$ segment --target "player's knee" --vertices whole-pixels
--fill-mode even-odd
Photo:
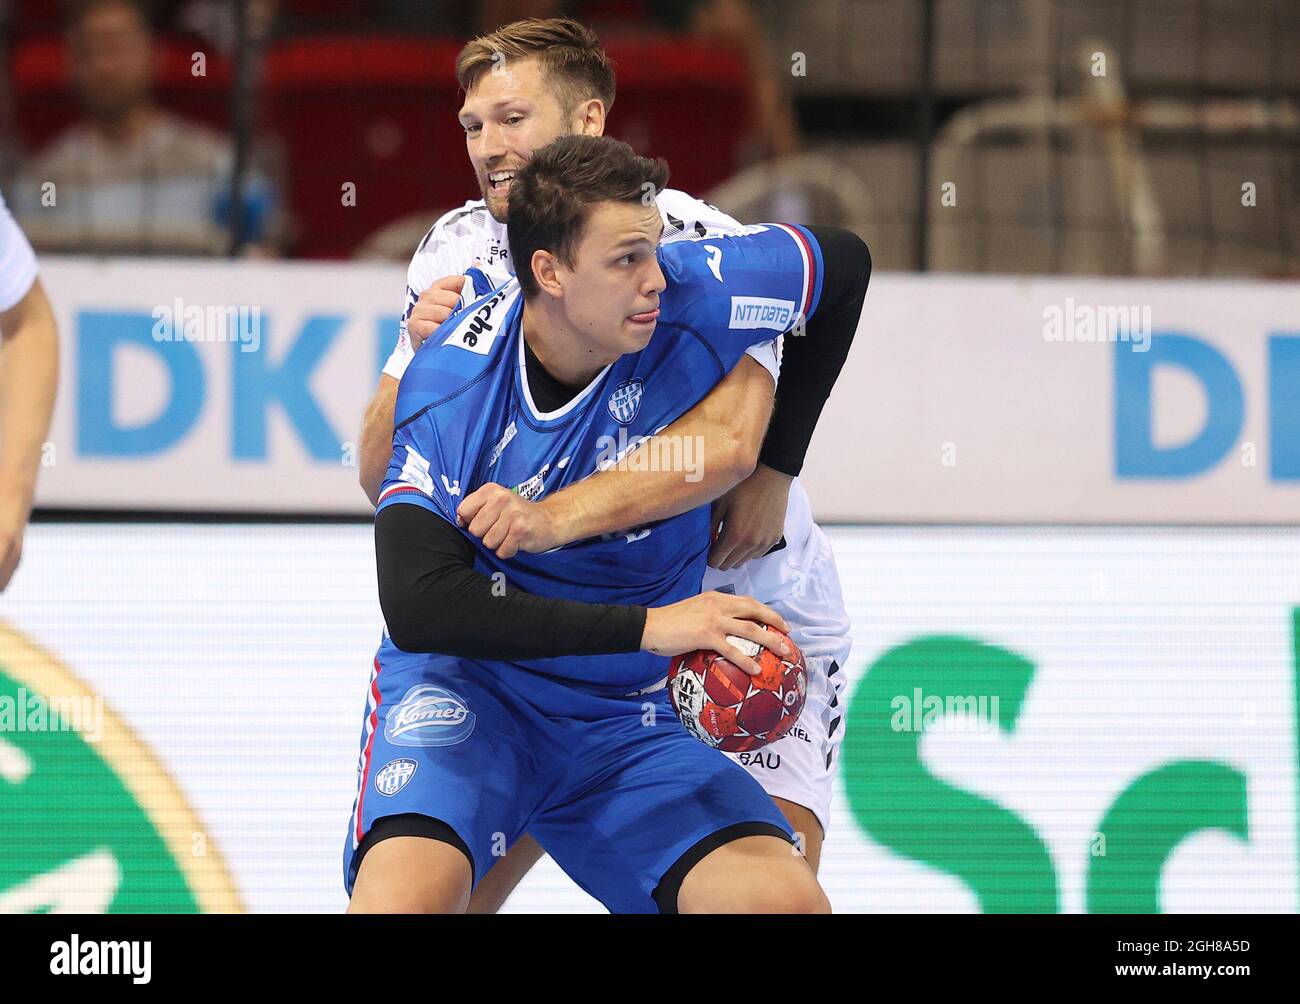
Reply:
[[[443,914],[459,912],[445,898],[402,887],[400,883],[388,883],[379,888],[372,886],[355,888],[348,907],[348,914]]]
[[[819,883],[811,878],[801,884],[799,889],[793,894],[793,908],[787,911],[791,913],[810,914],[828,914],[832,912],[829,900]]]
[[[757,914],[827,914],[831,912],[830,903],[815,876],[803,861],[781,863],[775,867],[752,869],[747,874],[728,877],[722,887],[696,891],[688,905],[679,906],[682,912]]]
[[[749,912],[780,914],[830,914],[831,907],[823,889],[812,874],[793,873],[781,880],[767,884],[756,890],[755,900]]]
[[[348,907],[348,914],[451,914],[464,912],[469,898],[469,890],[456,881],[414,881],[411,875],[377,871],[359,875]]]

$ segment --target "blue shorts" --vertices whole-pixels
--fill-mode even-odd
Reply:
[[[604,697],[508,665],[479,663],[445,656],[403,653],[386,644],[375,659],[361,739],[358,789],[344,850],[344,884],[350,896],[359,863],[356,850],[378,819],[411,813],[448,825],[470,857],[475,885],[518,838],[529,832],[571,878],[612,912],[658,912],[654,893],[671,869],[670,881],[679,884],[693,856],[736,837],[757,833],[793,838],[789,824],[749,772],[692,737],[679,722],[664,689],[638,696]]]

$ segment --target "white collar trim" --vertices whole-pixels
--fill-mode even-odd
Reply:
[[[519,332],[518,363],[518,373],[524,399],[533,417],[540,421],[546,422],[562,418],[585,400],[606,375],[612,365],[608,364],[597,373],[585,388],[559,409],[548,413],[543,413],[539,411],[532,397],[527,376],[523,326],[521,317]]]

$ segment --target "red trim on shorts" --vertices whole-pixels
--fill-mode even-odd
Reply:
[[[377,728],[377,717],[381,699],[378,678],[381,669],[377,654],[374,660],[374,676],[372,680],[371,690],[375,705],[369,720],[370,728],[363,756],[363,769],[358,795],[355,839],[358,843],[363,839],[364,797],[367,787],[375,732]]]

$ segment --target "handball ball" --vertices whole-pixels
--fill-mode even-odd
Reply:
[[[786,735],[798,720],[807,696],[807,671],[804,657],[792,640],[776,629],[760,623],[759,627],[782,636],[792,649],[788,658],[747,639],[729,635],[727,641],[757,661],[761,671],[754,677],[716,652],[700,650],[674,657],[670,666],[667,687],[674,708],[685,727],[700,741],[725,752],[743,752],[758,749]]]

